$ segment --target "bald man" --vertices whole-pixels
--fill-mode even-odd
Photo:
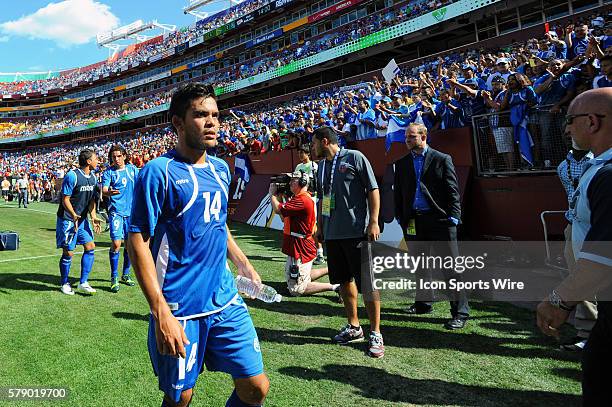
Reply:
[[[571,208],[575,216],[572,226],[572,247],[576,261],[575,272],[562,281],[537,308],[537,324],[544,334],[559,338],[559,327],[565,322],[573,309],[580,301],[597,299],[598,317],[583,353],[582,370],[583,406],[609,405],[609,380],[612,367],[612,87],[587,91],[581,94],[570,104],[566,117],[566,133],[570,135],[574,147],[581,150],[590,150],[594,156],[586,165],[573,198]]]

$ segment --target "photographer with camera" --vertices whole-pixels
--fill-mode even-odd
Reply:
[[[285,270],[287,285],[290,294],[296,296],[312,294],[327,291],[334,291],[338,294],[339,284],[319,283],[314,281],[327,274],[327,269],[311,270],[313,262],[317,254],[316,244],[313,238],[316,222],[314,203],[308,191],[309,175],[302,171],[298,171],[286,176],[288,180],[288,185],[281,183],[279,177],[274,177],[269,189],[273,211],[282,216],[284,221],[282,252],[287,255]],[[286,194],[291,196],[287,202],[281,203],[279,198]]]
[[[302,145],[298,151],[300,162],[293,171],[296,172],[302,171],[309,176],[308,192],[313,194],[312,198],[315,203],[315,212],[316,210],[316,200],[314,199],[314,194],[316,194],[316,183],[317,163],[310,160],[310,145]],[[316,236],[313,236],[317,247],[317,255],[313,262],[313,265],[319,265],[325,263],[323,248],[321,243],[316,240]]]

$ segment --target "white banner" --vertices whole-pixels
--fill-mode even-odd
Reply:
[[[394,59],[393,59],[389,61],[389,62],[382,71],[382,74],[388,84],[391,84],[394,78],[401,72],[400,69]]]

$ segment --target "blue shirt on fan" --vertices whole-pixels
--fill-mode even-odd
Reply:
[[[108,187],[114,190],[117,190],[121,193],[109,197],[109,204],[108,206],[109,212],[113,212],[122,216],[130,216],[135,182],[138,174],[138,168],[131,164],[126,164],[123,169],[117,169],[116,167],[112,166],[105,170],[102,176],[102,187]]]
[[[227,231],[226,227],[228,194],[231,177],[228,165],[222,160],[208,155],[206,164],[192,164],[186,161],[174,149],[166,154],[148,163],[140,172],[136,185],[129,232],[152,235],[151,249],[157,272],[158,280],[164,296],[174,316],[180,319],[196,318],[221,311],[238,295],[233,277],[227,266]]]
[[[569,73],[564,73],[554,80],[553,81],[548,89],[539,95],[539,105],[546,105],[558,103],[567,93],[574,90],[575,86],[575,77]],[[535,81],[533,88],[536,88],[546,82],[550,77],[550,73],[546,73]]]
[[[413,209],[417,210],[421,210],[426,211],[431,209],[425,197],[422,192],[420,184],[421,176],[425,158],[428,148],[426,145],[423,150],[422,154],[412,153],[413,159],[413,163],[416,176],[416,187],[415,196],[413,204]]]
[[[451,99],[450,104],[458,109],[453,110],[446,105],[447,104],[441,102],[436,105],[435,110],[436,115],[440,117],[441,121],[441,129],[447,129],[464,127],[464,117],[463,110],[460,103],[456,99]]]
[[[577,56],[585,53],[589,43],[588,37],[585,37],[579,40],[573,32],[571,35],[572,42],[572,46],[568,49],[568,53],[567,58],[572,59]]]

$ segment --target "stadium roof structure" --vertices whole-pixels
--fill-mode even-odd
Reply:
[[[217,0],[190,0],[189,5],[183,8],[184,14],[190,14],[194,16],[199,19],[203,19],[209,16],[209,12],[196,11],[197,9],[206,5],[209,5],[217,2]],[[228,0],[228,8],[234,5],[236,5],[242,2],[242,0]]]
[[[138,20],[132,23],[104,33],[99,33],[96,37],[98,46],[108,48],[115,52],[125,45],[121,44],[116,44],[116,41],[129,38],[134,39],[138,42],[144,41],[150,38],[150,36],[139,34],[145,31],[153,29],[161,29],[164,31],[176,31],[176,25],[158,23],[157,19],[145,24],[142,20]]]
[[[43,72],[22,72],[6,73],[0,72],[0,83],[12,82],[31,81],[42,80],[54,78],[60,76],[61,71],[45,71]]]

